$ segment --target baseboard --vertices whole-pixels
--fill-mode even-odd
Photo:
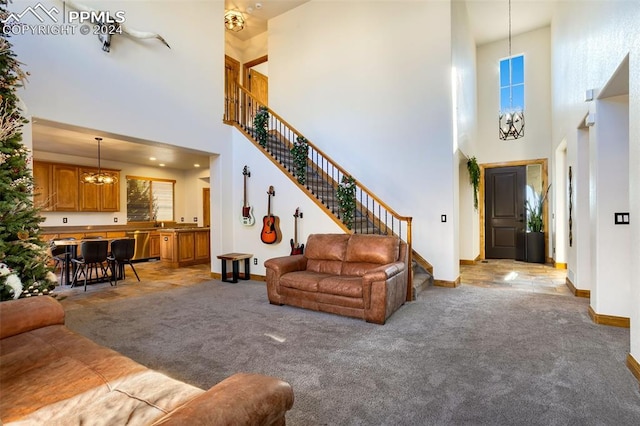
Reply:
[[[562,269],[566,270],[567,268],[567,263],[560,263],[556,262],[554,265],[555,268],[558,269]]]
[[[591,318],[594,323],[601,325],[605,325],[626,328],[630,328],[630,318],[598,314],[595,312],[591,306],[589,306],[588,311]]]
[[[579,297],[586,298],[590,298],[590,290],[586,290],[578,289],[575,286],[567,276],[566,280],[566,284],[567,286],[574,295],[574,296]]]
[[[433,284],[435,286],[451,288],[455,288],[459,286],[460,284],[460,277],[458,276],[455,281],[451,281],[441,280],[434,279]]]
[[[460,266],[461,265],[475,265],[476,261],[475,260],[461,259],[459,261]]]
[[[259,281],[266,281],[266,276],[250,274],[249,280]],[[210,273],[210,277],[213,279],[221,280],[222,276],[221,273],[211,272]],[[243,278],[244,277],[244,273],[240,273],[238,277]],[[231,278],[231,273],[227,273],[227,278]]]
[[[629,353],[627,356],[626,360],[626,364],[629,369],[636,379],[640,382],[640,363]]]

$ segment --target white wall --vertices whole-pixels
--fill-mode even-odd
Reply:
[[[454,100],[453,119],[454,145],[458,150],[458,165],[457,169],[458,189],[458,223],[459,259],[474,260],[479,254],[479,218],[478,211],[473,208],[473,188],[470,182],[466,164],[469,157],[477,156],[477,91],[476,68],[476,46],[469,27],[466,4],[455,0],[452,4],[452,96]]]
[[[258,266],[251,265],[251,274],[267,275],[263,264],[265,260],[273,257],[289,255],[291,250],[290,239],[294,238],[294,214],[297,207],[304,216],[298,220],[298,242],[304,243],[310,233],[343,233],[342,229],[319,207],[287,177],[261,152],[238,131],[233,129],[233,177],[228,186],[233,204],[227,210],[232,211],[232,223],[228,224],[233,230],[233,238],[226,240],[233,243],[224,247],[224,252],[235,252],[252,253],[258,261]],[[273,184],[275,195],[271,197],[271,213],[279,218],[279,226],[282,236],[281,242],[276,244],[266,244],[261,241],[261,232],[264,224],[263,219],[267,215],[268,191]],[[252,175],[247,179],[247,201],[251,208],[256,223],[252,226],[241,225],[241,220],[244,192],[244,176],[242,172],[245,165]],[[213,267],[214,272],[220,271],[221,263],[217,260]]]
[[[640,57],[640,41],[637,24],[640,20],[640,8],[637,2],[631,1],[610,2],[606,1],[585,2],[558,2],[552,23],[553,69],[552,87],[553,97],[553,140],[555,145],[565,138],[569,141],[576,138],[575,128],[584,118],[590,107],[583,101],[586,89],[601,89],[612,76],[625,57],[629,54],[629,146],[627,155],[617,159],[618,163],[628,161],[629,167],[628,193],[631,224],[625,227],[629,240],[629,259],[634,260],[629,265],[629,273],[632,278],[640,275],[640,244],[640,224],[632,218],[640,216],[640,170],[637,166],[640,162]],[[627,301],[613,301],[615,312],[628,311],[631,319],[631,340],[630,351],[636,360],[640,359],[640,285],[635,279],[631,284]],[[605,302],[606,309],[610,309],[609,302]]]
[[[170,45],[171,50],[155,39],[140,40],[121,35],[113,36],[110,54],[103,51],[96,35],[21,35],[12,37],[16,54],[31,73],[27,87],[19,92],[32,116],[133,137],[214,152],[224,143],[227,131],[220,119],[223,114],[223,25],[212,26],[210,22],[222,22],[224,4],[219,2],[185,1],[180,3],[178,21],[174,3],[137,1],[83,1],[97,9],[122,10],[126,12],[126,25],[137,30],[159,32]],[[18,0],[9,4],[9,10],[19,12],[32,5],[32,1]],[[43,0],[43,6],[63,8],[61,1]]]
[[[627,158],[629,147],[629,130],[628,95],[596,101],[596,123],[590,130],[590,166],[591,268],[591,276],[593,280],[591,296],[591,305],[595,312],[599,314],[626,317],[630,316],[630,245],[628,225],[614,225],[615,212],[629,212],[629,165]]]
[[[268,54],[268,33],[265,32],[247,40],[242,40],[229,31],[225,31],[225,54],[237,60],[242,64],[243,64],[264,56]]]
[[[573,238],[571,246],[567,243],[567,276],[578,290],[591,290],[591,270],[590,266],[591,258],[591,238],[589,180],[589,130],[581,123],[576,130],[577,137],[567,143],[567,174],[568,167],[572,167],[572,193],[571,197],[572,207],[571,217],[572,223],[571,230]],[[567,203],[567,218],[569,213]]]
[[[512,37],[512,55],[524,54],[525,66],[525,126],[524,137],[515,140],[501,141],[498,136],[499,86],[499,61],[508,57],[508,40],[503,40],[478,46],[477,51],[478,83],[478,144],[477,157],[479,163],[490,163],[547,158],[551,158],[551,86],[550,71],[551,67],[550,44],[550,27],[545,27]]]
[[[269,54],[270,106],[314,143],[400,214],[413,217],[414,248],[433,265],[436,279],[455,280],[459,274],[457,240],[455,236],[458,186],[458,161],[453,148],[451,76],[451,8],[449,2],[343,2],[336,14],[336,2],[311,1],[269,21]],[[449,218],[445,224],[440,222],[441,213]]]

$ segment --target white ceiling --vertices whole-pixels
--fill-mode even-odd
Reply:
[[[92,158],[97,156],[97,145],[94,138],[99,136],[104,138],[101,144],[101,159],[144,165],[156,165],[162,162],[166,167],[185,170],[192,169],[196,163],[208,168],[210,154],[117,135],[62,124],[40,119],[34,119],[33,130],[33,150],[43,153],[57,153]],[[508,36],[509,12],[509,0],[466,0],[468,14],[471,30],[477,45],[503,39]],[[251,38],[267,30],[267,21],[310,0],[264,0],[260,1],[234,0],[225,0],[225,10],[236,10],[242,12],[246,20],[246,27],[241,32],[231,34],[244,40]],[[550,24],[553,8],[557,0],[512,0],[512,35],[543,27]],[[148,160],[155,156],[155,161]],[[418,0],[422,1],[438,1],[436,0]]]

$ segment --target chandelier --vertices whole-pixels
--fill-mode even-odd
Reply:
[[[95,139],[98,143],[98,169],[97,173],[87,172],[83,173],[81,177],[81,183],[100,185],[107,184],[112,184],[117,183],[118,180],[116,176],[110,173],[106,172],[102,172],[101,167],[101,163],[100,146],[102,139],[101,137],[96,137]]]
[[[224,14],[225,22],[225,28],[234,32],[238,32],[244,29],[245,21],[242,14],[237,11],[229,11]]]
[[[514,111],[513,106],[512,85],[511,78],[512,56],[511,46],[512,46],[511,13],[511,0],[509,0],[509,31],[508,35],[509,55],[509,65],[510,79],[509,83],[510,99],[509,112],[500,111],[499,116],[499,138],[502,140],[517,139],[524,136],[524,111]]]

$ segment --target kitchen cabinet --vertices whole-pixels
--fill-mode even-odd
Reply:
[[[80,211],[87,212],[87,211],[116,212],[120,210],[120,183],[119,182],[112,184],[97,185],[88,183],[79,183],[80,207]],[[86,173],[97,173],[98,169],[79,167],[79,177]],[[104,169],[102,170],[118,176],[118,171]]]
[[[116,212],[120,211],[120,183],[105,185],[97,185],[80,183],[80,178],[83,173],[96,173],[99,169],[68,164],[63,164],[34,161],[33,171],[35,190],[34,202],[36,206],[43,206],[43,211]],[[119,178],[119,170],[102,169],[112,174]]]
[[[205,264],[210,262],[209,238],[210,234],[209,228],[190,228],[186,229],[170,229],[159,231],[160,243],[160,260],[169,266],[175,268],[199,264]]]
[[[49,163],[34,162],[33,165],[34,191],[34,205],[44,211],[52,211],[53,209],[52,197],[53,175],[52,165]]]
[[[53,176],[53,211],[79,211],[79,176],[78,167],[72,165],[58,164],[53,164],[52,168]]]
[[[157,232],[153,232],[150,234],[149,241],[149,256],[152,258],[157,258],[161,257],[160,238],[160,234]]]

